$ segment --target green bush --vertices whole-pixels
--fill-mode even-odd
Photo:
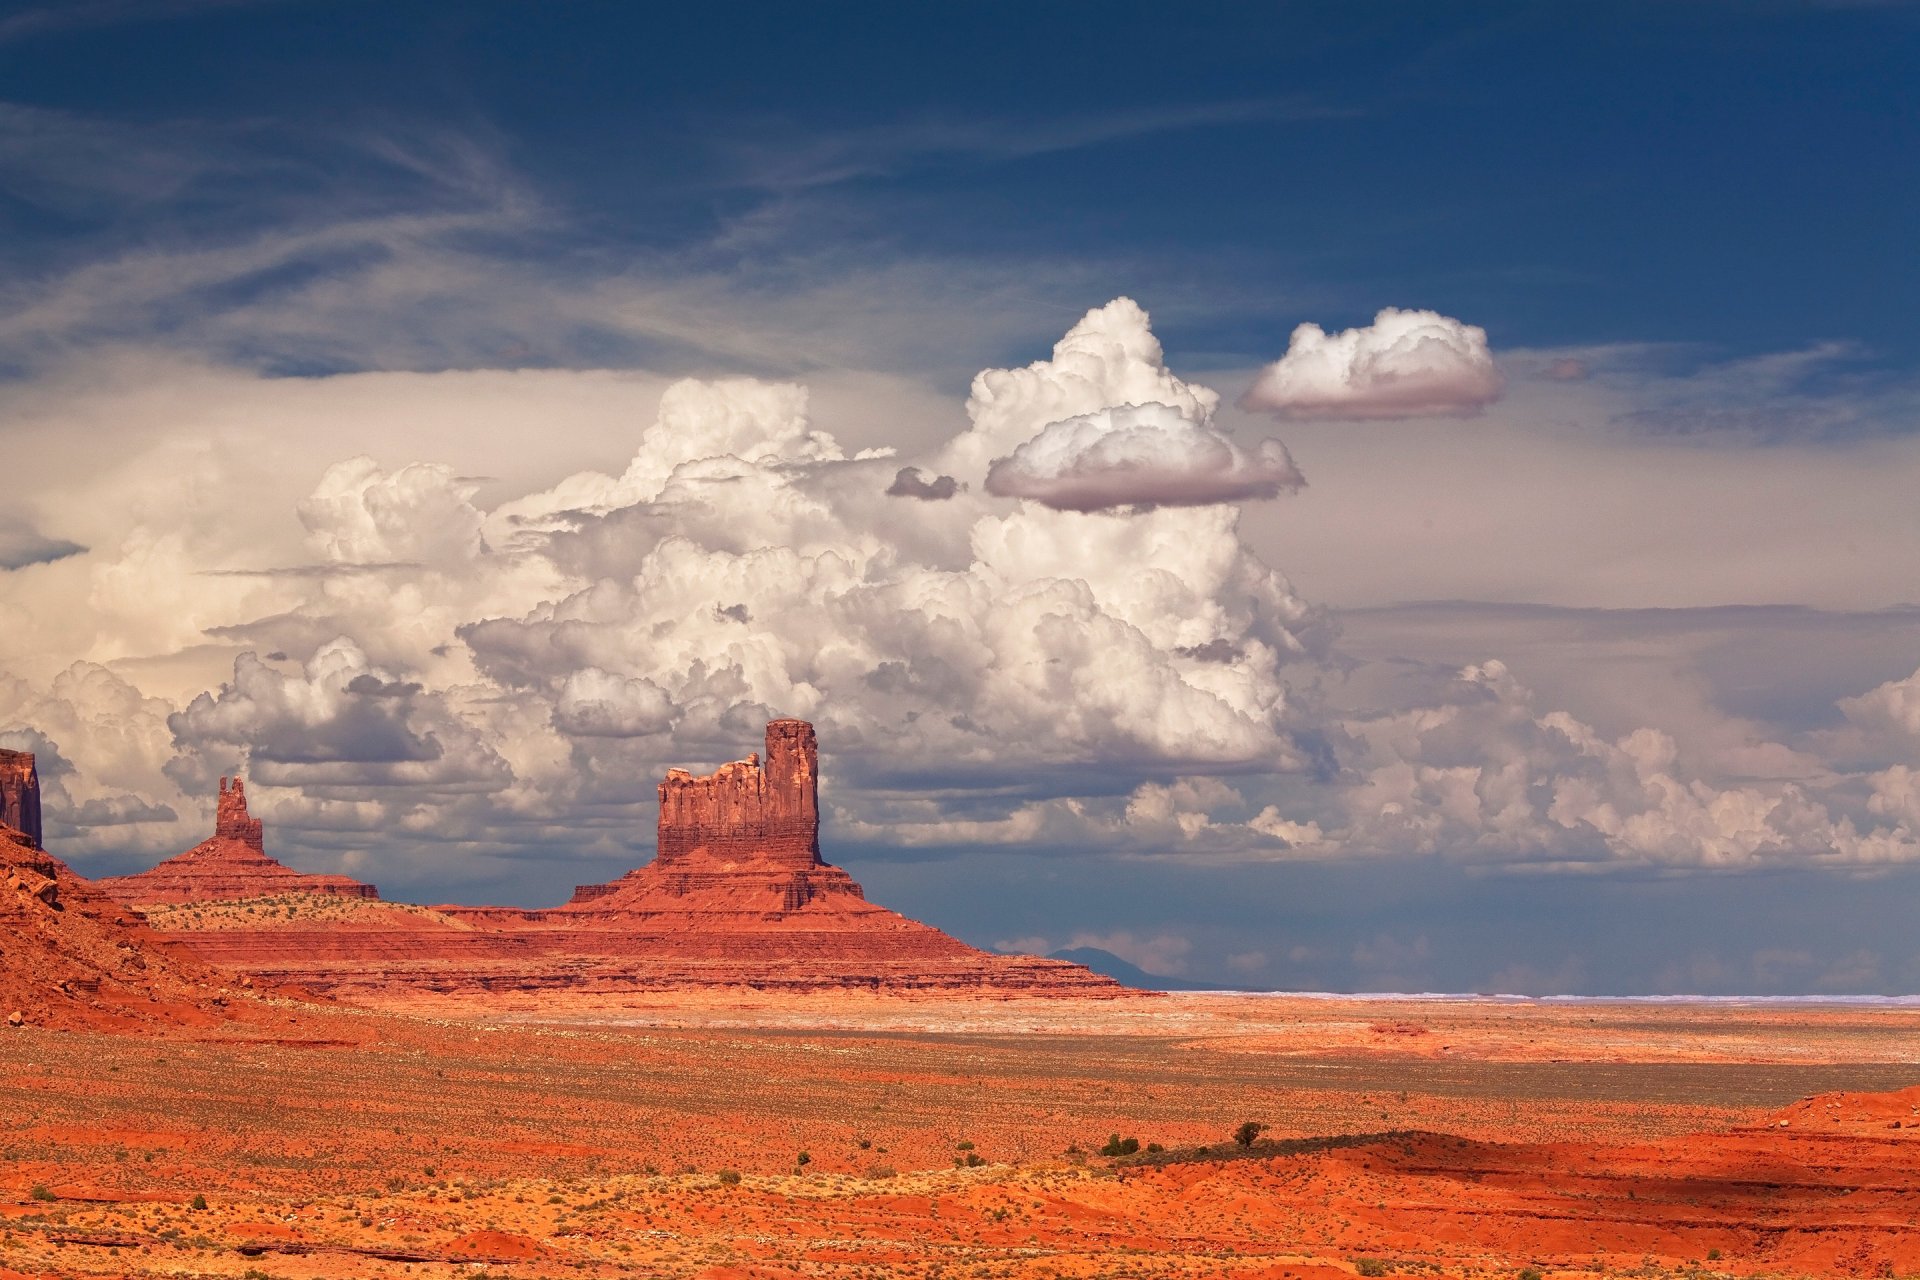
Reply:
[[[208,1207],[206,1199],[203,1194],[196,1193],[192,1198],[190,1202],[190,1208],[196,1211],[204,1211]]]
[[[719,1172],[718,1177],[722,1184],[728,1186],[738,1186],[741,1181],[741,1175],[738,1171],[727,1169]]]
[[[32,1187],[30,1194],[32,1199],[38,1201],[49,1202],[58,1198],[43,1184],[37,1184]]]
[[[1242,1148],[1250,1148],[1260,1135],[1267,1130],[1268,1126],[1262,1123],[1250,1120],[1242,1123],[1236,1127],[1232,1134],[1232,1140]]]
[[[1355,1270],[1360,1276],[1371,1277],[1378,1277],[1388,1275],[1390,1269],[1386,1261],[1375,1258],[1356,1258],[1354,1262]]]
[[[1122,1138],[1118,1133],[1114,1133],[1098,1153],[1103,1156],[1112,1157],[1136,1154],[1140,1149],[1140,1144],[1137,1138],[1132,1137]]]

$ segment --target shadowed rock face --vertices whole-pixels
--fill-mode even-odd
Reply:
[[[36,848],[44,846],[39,782],[34,754],[0,749],[0,823],[25,835]]]
[[[801,720],[783,719],[768,723],[765,736],[766,762],[763,768],[758,755],[724,765],[712,775],[697,777],[682,769],[672,769],[658,787],[660,806],[656,865],[664,869],[697,857],[718,861],[752,860],[804,870],[822,865],[818,845],[817,744],[814,728]]]
[[[246,899],[289,893],[306,893],[377,900],[377,888],[344,876],[305,874],[292,869],[264,854],[264,823],[250,816],[242,778],[221,778],[214,837],[142,874],[101,879],[98,887],[121,901],[134,904],[157,904]]]

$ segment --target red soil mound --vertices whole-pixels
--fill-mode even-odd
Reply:
[[[1841,1092],[1813,1095],[1775,1113],[1768,1122],[1772,1127],[1818,1133],[1855,1133],[1872,1130],[1912,1130],[1920,1137],[1920,1085],[1906,1089],[1882,1093]]]
[[[143,1025],[204,1025],[226,1018],[229,997],[217,989],[225,980],[148,929],[139,916],[107,896],[11,827],[0,826],[0,983],[1,1016],[14,1024],[67,1028],[123,1029]]]
[[[265,855],[263,823],[249,815],[242,778],[221,779],[215,836],[145,872],[129,876],[100,879],[97,884],[105,893],[133,905],[246,899],[289,893],[304,893],[377,900],[377,888],[345,876],[302,874]]]

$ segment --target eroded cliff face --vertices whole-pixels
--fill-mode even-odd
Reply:
[[[34,754],[0,748],[0,823],[25,836],[36,848],[44,846],[43,836],[40,787]]]
[[[377,888],[344,876],[300,873],[264,854],[264,823],[249,814],[242,778],[221,778],[214,836],[189,851],[136,875],[98,880],[99,888],[121,901],[136,905],[248,899],[291,894],[315,894],[377,900]]]
[[[712,775],[696,777],[684,769],[673,769],[658,786],[659,810],[656,865],[667,867],[694,859],[765,862],[801,870],[821,865],[818,840],[817,743],[814,727],[803,721],[783,718],[766,726],[764,767],[758,754],[724,765]]]

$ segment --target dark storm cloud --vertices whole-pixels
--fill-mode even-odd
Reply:
[[[887,496],[906,497],[929,501],[942,501],[954,498],[961,488],[956,478],[949,475],[939,475],[928,481],[918,467],[902,467],[886,491]]]
[[[16,570],[39,564],[49,563],[86,552],[87,548],[65,539],[48,538],[24,522],[14,519],[0,518],[0,571]]]

